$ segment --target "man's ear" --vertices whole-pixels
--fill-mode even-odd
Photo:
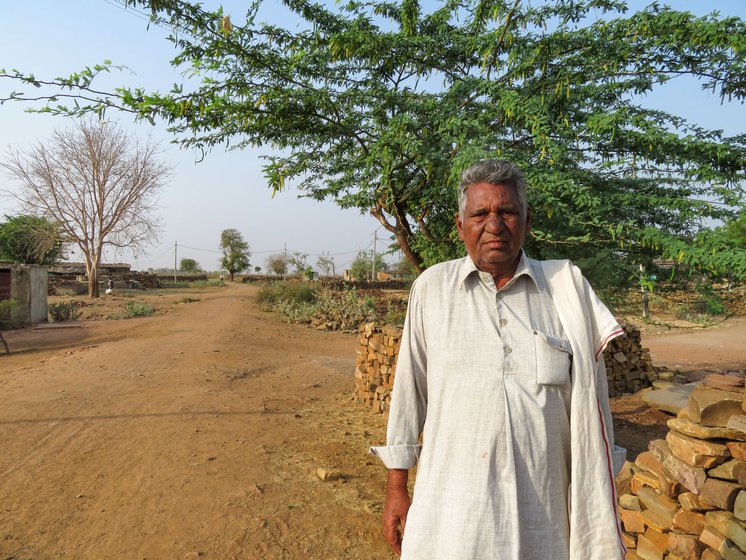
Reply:
[[[460,239],[462,240],[464,239],[463,234],[463,225],[460,213],[456,212],[456,223],[459,234]]]
[[[532,214],[531,207],[527,207],[526,218],[526,229],[525,227],[526,233],[527,233],[531,231],[532,221]]]

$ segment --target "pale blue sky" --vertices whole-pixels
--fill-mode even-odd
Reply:
[[[378,221],[355,210],[341,210],[332,202],[321,203],[297,198],[297,192],[289,190],[272,197],[262,174],[258,150],[226,151],[219,147],[198,164],[199,155],[171,145],[163,127],[132,123],[131,117],[110,112],[107,116],[141,137],[150,133],[162,142],[165,158],[173,164],[175,173],[160,195],[163,233],[147,255],[136,256],[109,250],[105,260],[131,262],[135,269],[172,266],[174,241],[179,243],[178,258],[194,258],[207,270],[217,269],[217,246],[222,229],[237,228],[252,247],[252,265],[263,266],[267,253],[284,248],[311,254],[308,263],[315,266],[317,254],[327,251],[334,254],[338,272],[351,262],[358,250],[370,248]],[[127,83],[166,90],[181,78],[168,64],[174,52],[162,29],[153,26],[147,31],[147,20],[132,9],[124,10],[119,0],[76,0],[69,2],[38,0],[23,2],[0,0],[0,68],[17,68],[44,77],[65,75],[107,59],[130,68],[132,73],[115,74],[98,83],[101,89]],[[721,128],[731,135],[746,131],[746,112],[741,104],[720,105],[718,98],[702,93],[690,83],[676,82],[646,100],[646,104],[676,113],[709,128]],[[4,154],[7,145],[27,150],[35,140],[49,137],[55,128],[67,125],[61,117],[25,113],[21,103],[0,105],[0,150]],[[688,1],[679,0],[668,4],[702,15],[718,9],[723,15],[735,15],[746,19],[746,0]],[[243,19],[246,2],[235,0],[222,3],[235,20]],[[0,198],[0,215],[13,213],[12,202]],[[0,81],[0,96],[19,85]],[[389,235],[380,228],[378,249],[385,245],[379,239]],[[0,174],[0,186],[11,184],[8,178]],[[631,7],[642,7],[648,2],[630,2]],[[220,2],[207,0],[205,6],[217,6]]]

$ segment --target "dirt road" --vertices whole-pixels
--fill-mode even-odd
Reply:
[[[383,420],[350,403],[355,340],[353,335],[329,334],[280,323],[256,308],[253,287],[235,284],[195,296],[201,301],[177,305],[178,297],[158,299],[158,313],[151,318],[89,322],[84,327],[8,334],[14,354],[0,358],[0,559],[76,559],[323,559],[392,558],[380,537],[379,522],[384,472],[365,452],[367,445],[383,440]],[[322,482],[316,474],[317,467],[340,472],[344,479]]]

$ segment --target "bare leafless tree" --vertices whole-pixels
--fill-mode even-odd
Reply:
[[[88,279],[88,293],[90,297],[99,297],[98,270],[105,246],[128,248],[137,254],[155,239],[160,226],[155,213],[157,192],[171,174],[171,167],[159,159],[160,152],[157,144],[150,141],[140,142],[111,123],[91,119],[77,122],[73,127],[55,132],[50,140],[38,143],[28,152],[9,149],[7,159],[0,162],[0,166],[21,183],[19,190],[3,189],[6,194],[16,199],[25,213],[49,218],[59,223],[69,240],[78,246],[84,256]]]

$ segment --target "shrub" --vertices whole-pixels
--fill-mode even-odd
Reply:
[[[186,288],[190,287],[190,283],[186,281],[160,280],[160,284],[161,288],[165,289],[182,288]]]
[[[338,323],[341,329],[348,330],[357,328],[360,324],[379,319],[373,298],[366,295],[360,296],[355,288],[347,288],[341,294],[327,290],[318,299],[314,316],[325,321]]]
[[[303,304],[310,304],[316,301],[318,294],[318,288],[308,283],[300,282],[277,282],[263,286],[260,290],[257,296],[257,301],[261,304],[266,306],[273,307],[281,302],[298,305]]]
[[[695,308],[698,312],[711,315],[717,315],[725,313],[727,309],[720,295],[715,291],[711,285],[707,284],[703,284],[696,289],[700,293],[701,299],[695,303]]]
[[[152,315],[155,311],[153,307],[146,303],[142,303],[129,301],[125,303],[124,316],[126,318],[130,318],[148,316]]]
[[[53,322],[57,322],[74,321],[79,319],[81,315],[80,307],[84,304],[74,300],[52,303],[48,305],[48,313],[49,319]]]

